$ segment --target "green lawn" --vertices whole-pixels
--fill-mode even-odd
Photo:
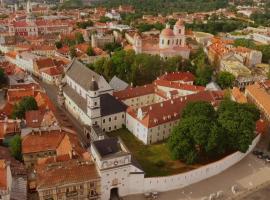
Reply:
[[[111,137],[120,136],[123,141],[134,157],[139,163],[142,167],[148,177],[157,176],[165,176],[188,171],[199,167],[199,165],[186,165],[186,164],[176,160],[172,160],[169,150],[167,147],[166,143],[162,143],[151,145],[145,145],[141,142],[131,133],[126,129],[121,129],[107,134]]]

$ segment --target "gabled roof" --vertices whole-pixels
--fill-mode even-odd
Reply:
[[[98,81],[100,79],[100,75],[99,75],[95,72],[87,67],[76,59],[73,59],[73,60],[70,64],[67,69],[66,74],[68,76],[83,88],[88,91],[89,88],[91,83],[92,77],[94,77],[94,79]]]
[[[165,123],[179,119],[182,111],[187,104],[187,103],[195,101],[206,101],[212,103],[215,107],[223,97],[223,93],[221,92],[216,92],[204,91],[198,93],[189,95],[182,97],[176,98],[171,100],[167,100],[163,102],[150,105],[139,108],[139,109],[129,107],[127,111],[127,113],[138,121],[146,127],[151,128],[159,125]],[[140,119],[137,114],[138,114],[138,110],[142,112],[142,118]]]
[[[114,76],[109,83],[110,85],[114,90],[115,91],[123,90],[127,88],[129,85],[129,84],[120,79],[116,76]]]

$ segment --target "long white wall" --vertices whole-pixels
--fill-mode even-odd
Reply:
[[[190,172],[182,173],[177,175],[162,177],[149,178],[145,178],[144,183],[144,192],[153,191],[161,191],[159,192],[182,188],[189,185],[193,184],[218,174],[222,172],[237,163],[241,160],[249,153],[252,151],[258,142],[260,138],[260,135],[253,140],[252,144],[249,149],[246,153],[237,152],[226,157],[221,160],[215,162],[199,168],[191,171]]]
[[[211,177],[220,173],[242,160],[246,155],[252,151],[260,139],[260,135],[258,135],[253,141],[249,148],[249,150],[245,153],[237,152],[230,155],[218,161],[188,172],[170,176],[158,177],[144,178],[143,184],[133,189],[131,185],[130,188],[129,195],[142,193],[154,191],[163,192],[182,188],[187,186],[198,182]]]

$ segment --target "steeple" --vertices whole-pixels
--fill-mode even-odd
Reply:
[[[30,14],[32,11],[32,7],[31,2],[32,1],[28,0],[26,6],[26,10],[27,14]]]

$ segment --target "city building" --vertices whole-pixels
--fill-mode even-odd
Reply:
[[[57,199],[83,199],[100,200],[101,191],[100,186],[101,181],[95,165],[91,160],[77,159],[69,159],[68,154],[67,156],[57,157],[54,159],[47,159],[39,163],[36,168],[35,179],[36,177],[36,188],[40,200]]]
[[[173,31],[168,24],[167,24],[165,29],[162,30],[158,38],[151,36],[144,36],[142,33],[141,35],[137,33],[134,36],[132,45],[136,53],[144,53],[148,54],[159,55],[163,58],[166,58],[174,56],[180,56],[185,59],[189,59],[190,50],[186,43],[185,26],[183,21],[182,20],[178,20],[174,26]]]
[[[10,200],[11,187],[12,183],[12,177],[9,163],[5,160],[1,159],[0,162],[0,195],[1,199],[6,200]]]
[[[113,90],[111,87],[103,77],[85,66],[81,63],[78,60],[74,59],[67,69],[65,73],[65,84],[63,88],[63,95],[65,99],[65,106],[70,113],[80,121],[84,124],[91,125],[99,125],[103,131],[111,131],[122,128],[125,123],[125,113],[126,107],[123,103],[119,101],[113,96],[112,97]]]
[[[108,139],[99,140],[92,142],[91,147],[91,154],[96,164],[99,173],[101,178],[101,199],[107,199],[114,198],[114,196],[123,196],[127,195],[132,191],[135,193],[140,191],[140,188],[143,184],[144,177],[144,173],[141,168],[132,158],[131,154],[125,145],[120,138],[106,138]]]
[[[269,81],[264,81],[266,82],[257,83],[250,85],[246,87],[245,94],[248,100],[249,101],[255,104],[260,110],[263,114],[265,118],[269,121],[270,121],[270,100],[269,102],[270,96],[269,91],[270,85]]]

